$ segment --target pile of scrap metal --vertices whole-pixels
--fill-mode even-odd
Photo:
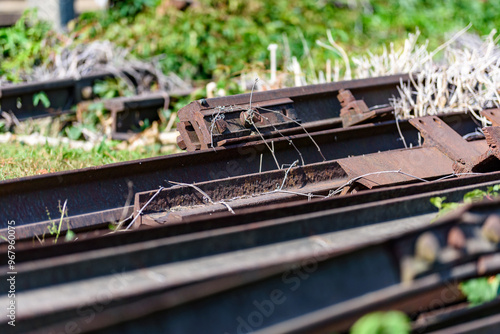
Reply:
[[[43,117],[57,116],[63,114],[74,113],[74,107],[80,104],[80,108],[84,108],[90,104],[101,101],[94,93],[93,88],[96,82],[117,77],[116,73],[106,72],[101,72],[76,78],[58,79],[17,84],[5,84],[0,86],[0,111],[3,117],[10,123]],[[112,121],[111,138],[118,140],[125,140],[138,133],[146,120],[152,122],[160,119],[158,111],[169,107],[170,96],[179,97],[189,95],[193,90],[186,86],[167,91],[153,92],[145,92],[129,97],[121,97],[102,100],[105,109],[111,112]],[[141,80],[151,80],[152,73],[137,73]],[[136,81],[140,79],[131,76],[128,80],[132,86],[139,85]],[[37,98],[42,93],[46,99],[46,103],[38,102]],[[124,71],[119,75],[126,78],[129,72]]]
[[[362,316],[373,311],[400,310],[410,316],[412,332],[494,333],[500,323],[498,298],[471,309],[459,287],[461,282],[477,277],[487,277],[500,272],[500,200],[492,199],[469,204],[437,220],[431,197],[446,197],[449,202],[458,202],[470,191],[492,187],[500,183],[500,111],[492,108],[481,113],[494,125],[478,131],[476,121],[464,112],[402,120],[395,119],[388,101],[403,75],[216,98],[193,102],[179,112],[179,145],[190,152],[167,156],[0,182],[0,210],[16,222],[16,297],[19,301],[15,328],[19,332],[58,332],[71,330],[111,333],[139,331],[174,333],[220,333],[306,333],[345,332]],[[42,245],[37,240],[53,222],[47,219],[47,212],[57,218],[57,201],[67,201],[68,215],[60,220],[61,235],[70,230],[78,236],[77,241],[53,243],[49,237]],[[6,280],[8,243],[0,242],[0,250],[4,257],[1,278]],[[121,219],[124,231],[109,233],[108,224]],[[9,332],[8,318],[0,321],[0,331]],[[8,227],[4,224],[0,234],[8,238]],[[8,294],[0,295],[1,303],[8,303]]]

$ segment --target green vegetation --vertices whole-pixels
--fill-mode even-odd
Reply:
[[[466,297],[471,306],[476,306],[494,299],[497,298],[500,293],[500,273],[499,275],[493,276],[489,278],[485,277],[474,279],[469,280],[460,284],[460,289]]]
[[[111,163],[162,155],[160,144],[145,147],[141,150],[130,151],[116,149],[117,142],[103,142],[90,151],[86,151],[82,149],[73,149],[66,146],[61,146],[56,148],[46,145],[30,146],[15,142],[14,143],[0,144],[0,180],[8,179],[32,175],[46,174],[46,173],[87,167]]]
[[[363,53],[367,50],[376,51],[389,42],[401,43],[408,33],[419,27],[423,37],[431,39],[431,45],[436,46],[444,41],[446,32],[460,29],[473,22],[473,30],[482,34],[487,34],[500,23],[500,4],[493,1],[474,1],[466,0],[437,2],[424,0],[404,1],[400,0],[380,1],[310,1],[306,0],[290,1],[285,0],[263,1],[227,0],[201,0],[199,6],[182,11],[171,8],[159,10],[152,6],[134,16],[122,17],[117,20],[116,12],[86,14],[76,21],[72,35],[81,42],[97,39],[109,39],[118,45],[131,49],[136,56],[143,58],[162,55],[160,62],[166,72],[173,71],[185,78],[202,79],[220,78],[248,68],[267,68],[268,56],[267,46],[273,42],[291,48],[288,56],[307,57],[308,48],[315,67],[323,68],[327,58],[341,58],[329,51],[314,46],[317,39],[326,40],[326,29],[331,29],[334,38],[347,50],[355,54]],[[160,0],[146,2],[159,4]]]
[[[368,314],[359,319],[352,327],[350,333],[353,334],[401,334],[410,333],[410,320],[405,313],[398,311],[390,311],[386,312],[376,312]]]
[[[48,23],[38,20],[35,12],[26,12],[14,26],[7,28],[0,28],[0,77],[5,76],[7,80],[15,82],[23,81],[24,73],[30,73],[32,68],[48,61],[50,57],[57,49],[56,45],[60,42]]]
[[[317,45],[316,40],[326,41],[326,30],[330,30],[335,41],[350,55],[364,54],[368,51],[377,53],[390,43],[401,46],[408,34],[418,27],[422,34],[422,44],[427,37],[432,48],[447,40],[446,34],[462,28],[472,21],[472,31],[484,36],[500,24],[500,3],[494,1],[466,0],[448,0],[440,2],[424,0],[338,0],[298,1],[278,0],[267,1],[223,0],[198,0],[198,5],[181,10],[165,5],[168,1],[156,0],[126,0],[115,2],[114,7],[107,11],[87,13],[70,23],[68,32],[64,34],[54,32],[48,24],[37,19],[35,12],[27,12],[13,27],[0,29],[0,77],[4,80],[17,82],[29,80],[34,68],[40,66],[50,69],[64,48],[67,52],[93,41],[106,39],[129,51],[140,60],[156,60],[164,73],[174,72],[199,87],[211,80],[217,81],[217,88],[224,88],[228,94],[241,93],[238,83],[233,78],[240,73],[255,70],[261,73],[269,68],[269,44],[278,43],[278,70],[290,65],[292,57],[297,57],[304,71],[311,74],[323,69],[328,59],[341,61],[340,55]],[[115,144],[106,144],[114,147],[104,153],[86,153],[66,148],[48,150],[16,144],[0,145],[0,179],[89,166],[161,154],[156,146],[133,152],[117,152]],[[86,131],[100,132],[107,115],[101,104],[95,104],[79,118],[71,120],[55,134],[75,140],[84,139]],[[124,81],[110,79],[94,85],[94,93],[103,98],[132,95]],[[194,95],[178,102],[173,108],[162,113],[162,122],[171,113],[200,95]],[[50,102],[43,91],[34,97],[33,104],[49,106]],[[0,119],[0,132],[7,132],[7,123]],[[445,208],[449,204],[442,201],[438,204]],[[141,128],[148,126],[148,121]]]
[[[495,197],[497,197],[500,190],[500,185],[495,185],[487,188],[486,192],[480,189],[476,189],[465,194],[462,202],[453,202],[445,203],[446,197],[434,197],[430,199],[431,204],[438,208],[439,212],[435,218],[436,219],[466,204],[485,199],[492,199]]]
[[[58,224],[50,219],[50,214],[47,212],[49,220],[51,220],[51,225],[48,226],[49,233],[53,236],[55,236],[54,243],[57,243],[59,237],[61,232],[62,221],[63,221],[65,214],[67,217],[67,210],[66,203],[67,205],[67,200],[65,200],[62,209],[59,201],[59,211],[61,215],[60,219]]]
[[[50,106],[50,102],[48,97],[45,92],[41,91],[33,96],[33,105],[36,106],[41,102],[42,104],[45,108],[49,108]]]
[[[445,33],[465,27],[470,22],[474,23],[471,31],[485,35],[500,24],[500,3],[493,1],[465,0],[436,2],[424,0],[320,1],[300,0],[296,1],[278,0],[271,1],[219,0],[199,0],[199,5],[182,11],[162,5],[160,0],[118,1],[114,8],[104,12],[86,13],[72,23],[70,31],[67,36],[52,33],[48,25],[35,19],[32,13],[27,14],[14,27],[0,29],[0,75],[6,75],[9,80],[18,81],[20,69],[28,70],[34,65],[50,62],[55,52],[69,38],[75,40],[76,44],[99,39],[109,39],[119,46],[130,49],[133,55],[143,59],[159,56],[159,61],[165,73],[172,71],[179,74],[184,78],[196,80],[223,79],[245,69],[258,68],[268,68],[268,45],[275,42],[280,45],[281,64],[292,56],[313,60],[310,64],[318,69],[323,68],[327,58],[341,57],[315,45],[316,40],[326,40],[326,29],[330,29],[335,40],[351,54],[361,54],[368,50],[375,52],[392,41],[399,45],[418,26],[424,38],[429,38],[431,46],[436,46],[446,39]]]

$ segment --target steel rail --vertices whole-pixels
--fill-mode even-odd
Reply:
[[[8,217],[15,220],[18,226],[43,222],[50,224],[47,213],[53,218],[60,217],[58,202],[68,200],[68,205],[70,217],[64,221],[63,228],[77,229],[120,219],[129,192],[135,193],[154,189],[161,185],[166,187],[165,179],[188,183],[198,182],[254,173],[277,169],[274,160],[263,141],[244,145],[166,156],[89,168],[10,180],[0,181],[0,210]],[[403,148],[394,120],[376,125],[361,125],[346,129],[337,129],[321,131],[310,135],[320,147],[327,160],[331,160],[396,149]],[[289,136],[307,164],[323,161],[308,134]],[[291,163],[298,158],[297,151],[290,146],[287,138],[268,139],[267,145],[273,143],[276,158],[283,163]],[[468,115],[443,115],[443,121],[449,124],[461,135],[470,132],[477,127]],[[406,122],[401,122],[401,128],[407,142],[418,146],[417,130]],[[5,221],[0,226],[5,228]]]
[[[256,222],[243,224],[246,219],[232,219],[233,223],[220,228],[192,233],[129,244],[120,246],[109,240],[117,239],[122,240],[121,235],[111,236],[102,240],[100,247],[107,243],[109,248],[92,250],[83,248],[77,244],[66,244],[61,247],[49,247],[47,251],[17,253],[17,259],[23,263],[18,265],[17,290],[21,291],[109,274],[109,270],[132,270],[137,268],[137,264],[148,267],[171,262],[190,260],[200,256],[206,256],[293,240],[309,236],[335,232],[399,219],[418,219],[413,217],[421,217],[427,222],[436,210],[430,203],[430,197],[445,196],[451,200],[456,200],[471,190],[496,184],[496,181],[479,185],[475,184],[463,187],[393,198],[339,208],[332,208],[331,204],[321,211],[304,212],[288,210],[281,210],[282,217],[269,219],[264,215]],[[36,254],[48,254],[53,258],[39,258]],[[85,245],[93,244],[92,240],[81,242]],[[31,261],[31,253],[40,260]],[[197,226],[205,226],[205,222],[200,222]],[[167,226],[162,231],[174,229]],[[161,234],[153,230],[150,234]],[[9,278],[3,274],[0,279]],[[131,240],[137,240],[130,236]]]
[[[248,322],[256,308],[252,300],[262,303],[263,298],[274,300],[274,311],[265,316],[260,315],[259,325],[253,325],[254,329],[267,327],[328,306],[343,303],[368,293],[400,284],[406,275],[404,261],[418,255],[418,242],[431,231],[444,250],[436,250],[439,260],[416,275],[416,280],[428,278],[435,284],[453,279],[460,280],[478,275],[476,261],[482,256],[497,251],[495,246],[485,241],[489,246],[485,248],[471,247],[479,241],[473,232],[493,214],[498,214],[499,202],[473,204],[454,216],[431,225],[422,226],[378,240],[365,241],[360,244],[333,251],[328,247],[316,249],[291,258],[279,259],[277,263],[268,262],[248,272],[238,267],[229,276],[223,275],[217,279],[210,279],[173,290],[169,289],[160,295],[152,294],[142,300],[128,300],[125,306],[113,304],[107,309],[98,312],[91,324],[86,324],[80,319],[75,319],[86,330],[102,330],[111,325],[116,327],[106,330],[110,332],[141,327],[160,326],[164,332],[179,330],[186,332],[196,331],[194,326],[201,326],[210,332],[232,332],[241,325],[240,317]],[[466,251],[457,257],[450,258],[441,256],[446,248],[446,240],[452,228],[460,228],[466,235]],[[40,315],[35,322],[23,322],[25,326],[67,319],[69,309],[59,314]],[[197,314],[196,325],[190,320],[193,314]],[[280,289],[280,298],[271,292]],[[238,308],[227,308],[222,305],[238,305]],[[364,277],[373,277],[368,282]],[[32,291],[33,298],[39,300]],[[359,280],[359,284],[352,283]]]
[[[409,196],[428,196],[423,200],[415,203],[420,208],[418,212],[431,212],[436,209],[426,199],[439,196],[446,196],[448,201],[458,202],[466,192],[476,189],[485,189],[500,182],[500,172],[495,172],[458,178],[452,178],[424,183],[410,184],[370,190],[344,196],[332,197],[322,200],[304,200],[291,203],[283,203],[245,209],[241,209],[235,216],[227,212],[218,212],[208,215],[186,217],[183,223],[173,223],[166,226],[135,230],[127,233],[109,233],[105,236],[89,237],[89,239],[56,245],[47,244],[38,246],[36,252],[32,252],[33,244],[31,238],[24,249],[21,243],[17,244],[17,258],[24,262],[32,260],[57,256],[61,254],[70,254],[135,243],[144,241],[177,236],[220,228],[238,226],[262,221],[279,219],[284,217],[323,211],[334,208],[356,207],[363,204],[372,203],[385,200],[395,200]],[[0,246],[0,252],[6,252],[6,243]]]
[[[266,91],[200,100],[194,102],[178,111],[180,122],[177,127],[180,134],[178,141],[180,147],[189,151],[204,149],[215,146],[219,142],[249,136],[252,131],[247,126],[245,110],[249,110],[257,116],[251,125],[263,132],[277,128],[282,129],[306,126],[309,122],[326,121],[340,116],[342,106],[337,97],[340,91],[348,90],[367,105],[374,106],[388,104],[391,97],[398,95],[397,88],[401,82],[409,80],[409,76],[405,73],[391,76],[363,79]],[[221,114],[223,117],[214,117]]]
[[[412,332],[417,333],[427,333],[447,329],[448,332],[451,332],[451,328],[463,324],[461,325],[469,326],[465,323],[473,323],[477,320],[491,316],[499,313],[500,309],[500,298],[495,299],[495,300],[471,307],[467,304],[457,309],[454,308],[447,312],[446,308],[435,315],[431,315],[427,316],[423,319],[418,319],[412,323]],[[500,268],[496,266],[495,270],[489,272],[488,274],[493,275],[500,273]]]

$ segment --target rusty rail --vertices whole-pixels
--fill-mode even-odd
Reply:
[[[391,234],[380,233],[369,241],[361,235],[357,241],[347,241],[340,232],[295,240],[290,243],[282,242],[273,246],[249,249],[247,259],[236,253],[220,254],[214,258],[205,256],[194,262],[176,262],[146,269],[144,277],[135,272],[122,272],[121,279],[131,285],[128,289],[115,291],[113,300],[107,303],[90,324],[83,321],[81,317],[71,317],[82,304],[75,293],[68,299],[60,291],[78,291],[79,280],[67,286],[54,286],[60,297],[53,299],[54,308],[48,313],[35,302],[49,292],[45,290],[32,290],[27,295],[22,287],[19,294],[30,307],[30,313],[19,314],[21,331],[49,325],[51,330],[59,327],[58,322],[72,319],[84,330],[124,330],[161,324],[164,332],[174,331],[174,328],[182,328],[183,332],[193,332],[193,323],[189,319],[194,309],[198,310],[198,325],[206,326],[209,332],[234,332],[239,325],[239,316],[244,319],[256,309],[252,303],[238,303],[239,307],[228,309],[221,306],[241,300],[260,300],[278,288],[286,301],[280,304],[280,311],[270,314],[258,325],[253,326],[253,330],[288,322],[302,315],[328,307],[335,307],[344,315],[361,303],[370,308],[377,306],[377,298],[362,299],[362,294],[371,293],[380,300],[384,293],[393,293],[395,303],[402,302],[413,294],[430,291],[445,284],[498,271],[498,261],[491,262],[487,254],[497,254],[497,245],[477,234],[478,229],[490,238],[488,221],[499,216],[499,202],[473,204],[451,217],[432,224],[418,224],[405,231],[394,231],[395,224],[387,227]],[[95,284],[103,284],[114,276],[108,277],[115,267],[127,271],[132,269],[123,266],[123,262],[114,260],[107,268],[108,278],[96,279]],[[144,290],[136,287],[139,280],[154,281],[157,276],[164,279]],[[346,325],[340,314],[335,322],[328,321],[328,329]],[[151,249],[157,259],[165,257],[159,254],[180,254],[175,252],[163,252],[157,247]],[[463,244],[457,244],[453,235],[458,228],[463,237]],[[130,255],[117,249],[114,254],[123,259],[131,259]],[[30,267],[48,270],[46,260]],[[168,275],[169,269],[178,272],[180,281]],[[130,318],[117,315],[129,314],[133,309],[135,316]],[[86,309],[100,304],[84,303]],[[334,240],[344,240],[340,246],[335,246]],[[36,279],[37,285],[30,285],[30,290],[41,285]],[[76,262],[84,268],[97,268]],[[363,232],[355,230],[345,231],[350,234]],[[197,271],[190,271],[189,265],[196,267]],[[409,288],[402,282],[413,282]],[[431,243],[424,249],[418,245]],[[184,277],[184,270],[192,274]],[[418,311],[417,305],[413,305],[413,310]],[[268,256],[257,257],[260,253]],[[365,277],[373,278],[367,282]]]
[[[71,216],[63,223],[63,228],[77,229],[118,219],[129,212],[123,208],[129,194],[145,191],[167,185],[165,179],[188,183],[212,180],[276,169],[276,159],[281,162],[290,164],[299,158],[307,164],[323,161],[323,156],[329,161],[381,151],[393,150],[403,147],[394,120],[374,125],[361,125],[344,129],[336,129],[292,136],[288,138],[269,139],[268,142],[254,142],[241,146],[223,147],[209,150],[134,161],[84,169],[4,181],[0,182],[0,210],[10,217],[15,217],[19,225],[31,225],[35,227],[38,222],[43,230],[48,223],[47,210],[52,218],[59,216],[58,201],[68,200],[68,206]],[[476,126],[469,116],[456,114],[442,116],[443,121],[453,126],[461,135],[474,131]],[[418,133],[408,122],[400,122],[400,126],[407,143],[413,143],[418,146]],[[275,158],[269,153],[267,145],[273,143]],[[316,145],[320,146],[322,154],[318,152]],[[291,139],[295,146],[288,144]]]
[[[205,110],[211,126],[222,134],[239,121],[241,127],[249,120],[254,128],[260,117],[276,118],[271,128],[260,127],[263,132],[257,137],[243,128],[230,128],[234,136],[219,137],[211,149],[86,169],[0,182],[0,210],[16,221],[18,239],[31,238],[47,229],[46,209],[57,218],[57,202],[67,199],[71,216],[61,225],[77,232],[134,214],[125,224],[135,223],[133,232],[81,234],[82,239],[70,243],[37,245],[34,252],[27,241],[17,240],[16,294],[24,306],[19,308],[17,330],[25,332],[66,330],[64,327],[71,322],[81,331],[120,332],[162,328],[162,332],[195,332],[202,326],[207,332],[263,331],[263,333],[344,331],[366,312],[397,307],[415,316],[438,310],[435,307],[421,309],[444,292],[454,294],[454,299],[443,304],[443,308],[463,300],[456,287],[460,281],[499,272],[500,201],[470,204],[454,214],[429,225],[436,212],[429,199],[436,196],[458,201],[470,190],[485,189],[500,183],[498,109],[482,112],[494,125],[483,129],[484,136],[471,141],[468,135],[479,126],[466,114],[435,115],[401,122],[383,117],[392,117],[390,108],[367,108],[383,95],[370,80],[255,94],[252,104],[259,112],[245,107],[245,95],[192,103],[186,110]],[[7,279],[6,273],[7,243],[0,243],[0,279]],[[476,322],[466,321],[471,328],[495,324],[496,319],[484,312]],[[117,112],[135,109],[132,102],[123,99],[110,102]],[[438,321],[430,316],[427,323],[434,331],[448,328],[453,320]],[[214,108],[233,105],[224,118],[214,119]],[[133,102],[154,107],[165,100],[144,99]],[[376,79],[389,91],[394,78]],[[335,102],[339,116],[326,117]],[[92,311],[93,321],[87,322],[81,312]],[[226,125],[220,121],[233,117],[236,123]],[[0,330],[7,330],[6,320],[0,321]],[[110,292],[105,304],[99,297]],[[330,93],[337,88],[340,100]],[[196,329],[191,318],[197,315]]]
[[[409,77],[405,74],[393,76],[340,82],[302,87],[283,89],[272,91],[209,99],[204,99],[193,102],[179,111],[179,119],[178,130],[180,134],[178,141],[179,147],[191,151],[224,145],[237,138],[247,141],[252,133],[258,131],[253,137],[258,138],[266,134],[294,127],[296,131],[303,131],[302,127],[308,127],[307,123],[314,122],[330,123],[335,126],[340,123],[327,120],[345,115],[341,111],[342,106],[336,96],[343,90],[349,90],[366,105],[373,106],[387,104],[390,98],[397,94],[397,88],[401,80],[406,81]],[[376,112],[372,111],[366,120],[375,116]],[[349,122],[349,125],[357,124],[361,121]],[[347,121],[343,120],[344,126]]]

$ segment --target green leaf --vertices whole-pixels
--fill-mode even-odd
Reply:
[[[497,277],[489,278],[485,277],[474,279],[464,282],[460,284],[460,288],[472,306],[480,305],[481,304],[492,300],[496,298],[499,293],[498,289],[500,284],[500,275],[495,276]]]
[[[436,208],[440,210],[442,208],[442,204],[445,199],[446,201],[446,197],[433,197],[430,199],[430,203],[436,207]]]
[[[76,234],[71,230],[68,230],[65,236],[65,241],[71,241],[75,239],[76,238]]]
[[[464,203],[471,203],[475,201],[479,201],[483,199],[487,194],[485,191],[479,189],[475,189],[475,190],[469,192],[464,195],[463,199]]]
[[[82,127],[80,126],[70,126],[65,129],[65,131],[68,137],[73,140],[79,140],[82,134]]]
[[[359,319],[352,327],[350,331],[351,334],[401,334],[410,333],[410,322],[408,317],[403,313],[399,311],[389,311],[387,312],[376,312],[368,314]]]
[[[42,91],[33,95],[33,104],[34,106],[38,106],[39,102],[42,102],[42,104],[45,108],[49,108],[50,106],[50,101],[48,97],[45,92]]]

